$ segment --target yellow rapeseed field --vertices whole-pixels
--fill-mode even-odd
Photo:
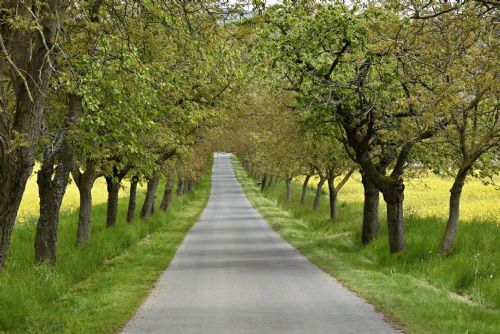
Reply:
[[[405,214],[423,217],[432,216],[447,219],[448,210],[449,190],[453,182],[452,178],[444,178],[430,174],[420,177],[406,180],[405,203]],[[480,181],[469,178],[465,185],[463,190],[460,210],[461,212],[461,220],[467,221],[480,220],[492,221],[500,224],[500,191],[491,185],[483,185]],[[355,173],[341,191],[339,195],[340,201],[351,202],[363,202],[363,188],[361,182],[361,176]],[[497,184],[500,182],[499,178],[494,180]],[[316,184],[317,180],[311,180]],[[325,191],[328,191],[326,184]]]
[[[406,180],[405,207],[405,213],[422,217],[433,216],[446,219],[448,210],[448,200],[449,192],[452,182],[451,178],[444,178],[433,175],[427,175],[423,177]],[[500,224],[500,190],[490,185],[486,186],[476,180],[469,179],[464,188],[461,205],[461,219],[465,221],[482,220],[494,221]],[[18,222],[23,222],[37,215],[39,208],[38,188],[36,182],[36,173],[28,181],[18,216]],[[339,197],[341,201],[350,202],[363,202],[363,191],[359,174],[354,174],[341,191]],[[62,206],[63,211],[78,209],[79,203],[79,194],[75,183],[71,182],[67,190]],[[96,181],[93,191],[93,203],[97,204],[105,202],[107,198],[105,179],[101,178]],[[120,191],[120,197],[128,195],[129,183],[123,181],[123,187]],[[316,183],[316,179],[311,179],[311,184]],[[328,189],[325,184],[325,192]]]
[[[29,219],[38,216],[39,204],[38,187],[36,181],[36,171],[29,179],[27,183],[26,188],[19,211],[17,221],[21,223],[25,222]],[[65,211],[76,210],[79,206],[79,193],[75,183],[71,181],[66,191],[61,210]],[[105,182],[104,178],[99,178],[95,184],[92,192],[93,204],[97,204],[106,202],[107,198],[106,182]],[[129,193],[129,183],[125,180],[119,194],[121,198]]]

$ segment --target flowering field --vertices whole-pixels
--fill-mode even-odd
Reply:
[[[421,217],[429,217],[433,216],[443,219],[447,218],[448,210],[449,190],[451,187],[453,180],[449,178],[443,178],[430,174],[423,177],[405,180],[406,189],[405,196],[405,214]],[[477,220],[495,222],[500,224],[500,191],[491,185],[484,185],[478,180],[469,179],[466,183],[463,190],[460,210],[461,212],[461,220],[470,222]],[[341,191],[339,195],[340,202],[363,202],[363,188],[361,182],[361,176],[355,173]],[[312,179],[310,184],[316,184],[317,181]],[[326,183],[324,191],[328,191]],[[500,183],[500,180],[495,179],[496,183]],[[382,197],[380,202],[383,203]]]
[[[23,223],[34,217],[37,217],[39,209],[39,204],[38,187],[36,181],[36,172],[29,179],[27,183],[25,192],[22,200],[17,219],[18,223]],[[69,211],[77,209],[79,206],[79,194],[78,189],[75,183],[71,181],[67,189],[62,205],[62,211]],[[106,202],[107,198],[106,182],[105,182],[104,178],[99,178],[95,184],[92,192],[93,204],[97,204]],[[122,189],[120,191],[119,196],[122,197],[127,195],[129,190],[129,183],[124,180]],[[141,185],[139,185],[138,189],[141,189]]]

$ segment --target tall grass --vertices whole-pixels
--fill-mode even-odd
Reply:
[[[30,219],[27,224],[17,225],[14,231],[6,267],[0,274],[0,331],[17,332],[43,332],[47,333],[68,332],[90,332],[81,328],[89,328],[87,322],[91,322],[94,328],[91,332],[109,332],[121,325],[133,311],[175,252],[176,248],[200,213],[207,200],[210,186],[209,176],[204,178],[192,193],[174,199],[167,213],[159,210],[146,223],[137,218],[133,224],[127,224],[125,220],[128,198],[120,198],[118,211],[119,219],[117,226],[110,228],[105,227],[106,204],[94,205],[92,213],[92,238],[89,244],[80,248],[75,247],[77,212],[65,213],[61,218],[57,245],[58,251],[56,268],[34,265],[34,249],[35,219]],[[133,289],[133,281],[129,279],[138,273],[134,272],[147,261],[151,261],[150,255],[156,257],[148,269],[139,273],[138,288],[128,300],[116,300],[116,310],[106,310],[112,296],[124,295],[126,288]],[[111,269],[118,272],[108,276],[101,291],[89,292],[101,283],[95,277],[108,275]],[[152,249],[153,253],[129,260],[152,245],[157,248]],[[144,198],[144,193],[139,191],[137,199],[140,204]],[[163,188],[160,184],[156,198],[160,198]],[[94,282],[81,291],[79,286]],[[127,285],[117,290],[120,282]],[[68,298],[73,301],[66,306]],[[110,297],[102,299],[102,295]],[[90,310],[87,305],[93,305]],[[101,319],[102,323],[94,319]]]
[[[234,164],[237,176],[251,201],[273,228],[313,261],[381,309],[395,321],[414,333],[497,333],[500,326],[500,248],[500,227],[496,221],[478,221],[460,225],[454,252],[446,257],[435,253],[446,223],[442,218],[407,216],[405,222],[407,242],[407,252],[394,255],[389,254],[385,214],[382,206],[380,211],[381,235],[377,240],[364,248],[361,244],[362,202],[344,202],[340,193],[339,220],[332,223],[328,218],[327,193],[323,197],[320,209],[317,213],[311,210],[313,191],[309,192],[305,208],[299,205],[300,184],[293,184],[293,203],[286,203],[284,182],[280,182],[261,194],[255,180],[251,179],[236,160]]]

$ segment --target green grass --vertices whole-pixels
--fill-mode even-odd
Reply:
[[[309,190],[307,206],[303,207],[298,203],[300,184],[294,184],[294,198],[291,204],[285,202],[284,182],[280,182],[261,194],[255,181],[248,176],[236,159],[233,163],[237,177],[251,202],[274,229],[316,264],[385,313],[392,321],[412,333],[500,333],[500,279],[498,271],[500,267],[500,226],[495,222],[489,222],[462,224],[459,228],[455,251],[448,256],[437,255],[435,251],[443,231],[445,222],[436,218],[406,217],[407,252],[395,255],[389,255],[385,218],[382,211],[380,219],[382,230],[380,238],[365,248],[361,246],[362,203],[344,203],[340,192],[339,221],[334,223],[328,220],[328,210],[327,195],[323,196],[321,210],[315,214],[311,210],[313,191]]]
[[[90,244],[78,249],[74,247],[76,231],[77,212],[66,214],[61,217],[58,241],[58,257],[55,269],[34,265],[33,248],[35,221],[17,227],[14,232],[6,268],[0,274],[0,332],[29,333],[112,333],[118,331],[134,313],[158,277],[168,265],[188,230],[196,221],[208,199],[211,179],[206,175],[191,193],[180,197],[175,196],[167,213],[158,209],[149,221],[143,222],[138,219],[129,226],[125,221],[127,198],[120,199],[118,225],[112,228],[105,228],[106,206],[102,204],[93,207],[92,240]],[[141,191],[136,202],[142,204],[144,195]],[[163,188],[160,184],[157,196],[159,202]]]

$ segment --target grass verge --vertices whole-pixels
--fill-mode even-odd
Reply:
[[[197,220],[208,200],[210,188],[210,176],[205,176],[191,193],[174,198],[167,213],[159,210],[145,223],[138,219],[132,224],[126,224],[125,219],[128,198],[120,199],[118,225],[112,228],[105,228],[106,208],[104,204],[93,206],[92,243],[78,249],[74,247],[76,231],[77,212],[66,214],[61,217],[58,242],[58,258],[56,267],[35,266],[33,262],[33,248],[35,221],[15,228],[6,268],[0,274],[0,332],[25,333],[112,333],[118,331],[133,314],[152,287],[158,277],[168,265],[187,232]],[[145,194],[138,193],[137,203],[142,203]],[[163,188],[160,184],[157,196],[159,199]]]
[[[298,204],[300,185],[293,185],[294,198],[292,203],[286,203],[284,185],[281,181],[261,194],[254,179],[249,177],[237,160],[233,160],[235,174],[250,201],[275,230],[313,262],[371,303],[395,322],[411,333],[497,333],[500,326],[500,279],[498,273],[500,258],[498,247],[500,243],[500,226],[496,224],[481,223],[467,224],[460,226],[455,252],[447,257],[434,254],[444,227],[444,222],[433,218],[407,217],[406,221],[408,250],[403,254],[389,255],[385,219],[381,216],[380,220],[382,228],[380,238],[365,248],[360,243],[362,212],[362,203],[340,203],[340,216],[338,222],[329,222],[327,198],[323,198],[321,210],[313,213],[309,208],[312,198],[312,190],[308,196],[307,206],[303,207]]]

